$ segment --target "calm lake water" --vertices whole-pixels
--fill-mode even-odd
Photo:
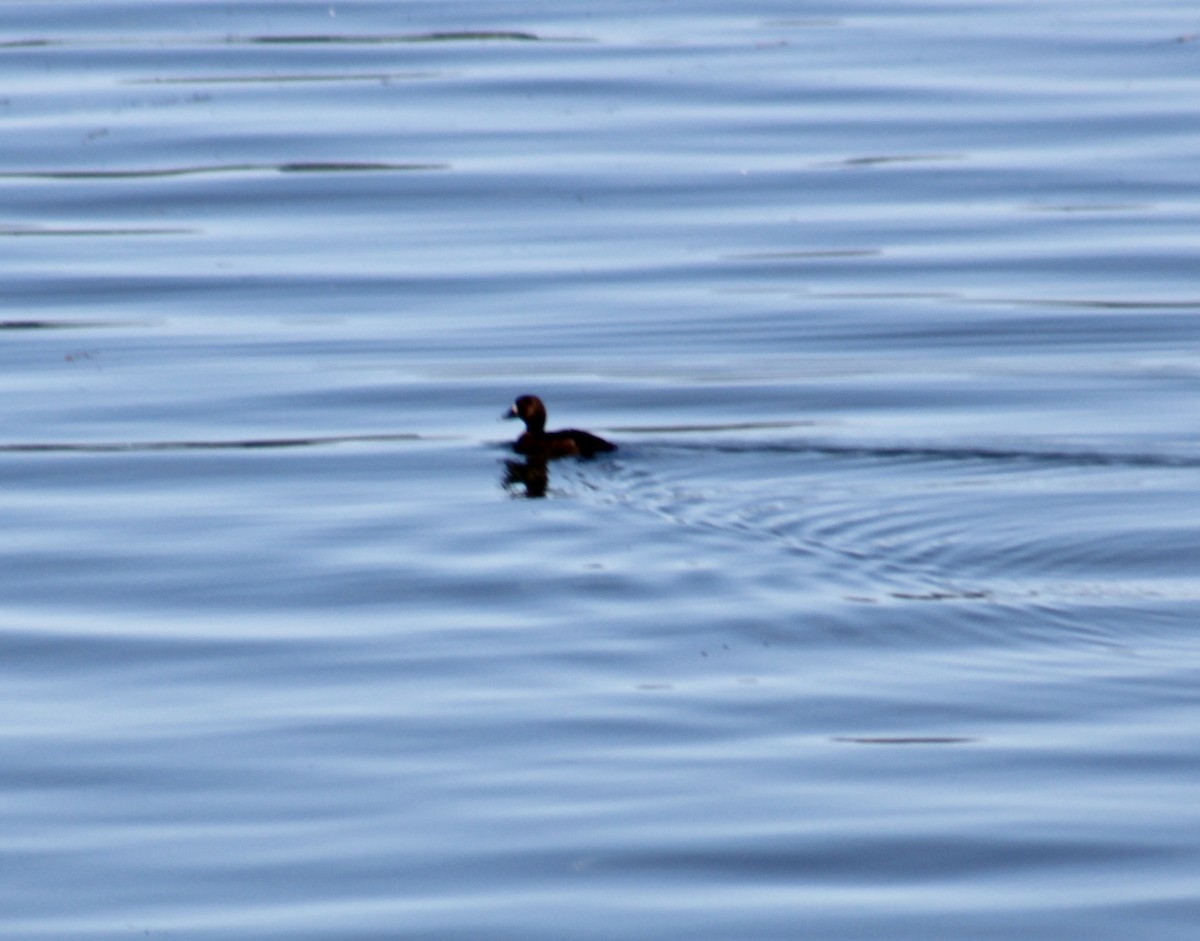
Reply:
[[[61,0],[0,4],[0,391],[0,934],[25,939],[689,941],[1126,941],[1194,938],[1200,919],[1200,117],[1200,21],[1194,3],[872,2],[256,2]],[[544,500],[507,478],[513,426],[496,421],[517,393],[543,395],[552,424],[589,428],[620,443],[616,455],[553,464]]]

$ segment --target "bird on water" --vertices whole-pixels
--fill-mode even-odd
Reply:
[[[590,458],[599,453],[618,450],[616,445],[592,433],[575,429],[566,429],[549,432],[545,431],[546,409],[541,399],[533,395],[522,395],[517,398],[509,410],[503,417],[509,419],[519,419],[525,423],[525,430],[512,447],[516,453],[549,460],[564,457]]]

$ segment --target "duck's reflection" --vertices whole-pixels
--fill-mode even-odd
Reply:
[[[545,496],[548,486],[548,460],[543,456],[529,455],[525,460],[505,459],[503,463],[505,468],[503,485],[511,494],[528,498],[540,498]]]

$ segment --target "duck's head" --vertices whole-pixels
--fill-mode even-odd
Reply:
[[[507,419],[521,419],[529,430],[540,431],[544,429],[546,418],[546,410],[544,404],[536,395],[523,395],[518,397],[503,417]]]

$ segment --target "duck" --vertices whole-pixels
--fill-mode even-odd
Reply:
[[[545,431],[547,412],[544,404],[540,398],[534,395],[520,395],[503,417],[507,419],[521,419],[527,428],[512,446],[516,453],[547,460],[568,457],[592,458],[599,453],[618,450],[615,444],[589,432],[573,429],[566,429],[549,432]]]

